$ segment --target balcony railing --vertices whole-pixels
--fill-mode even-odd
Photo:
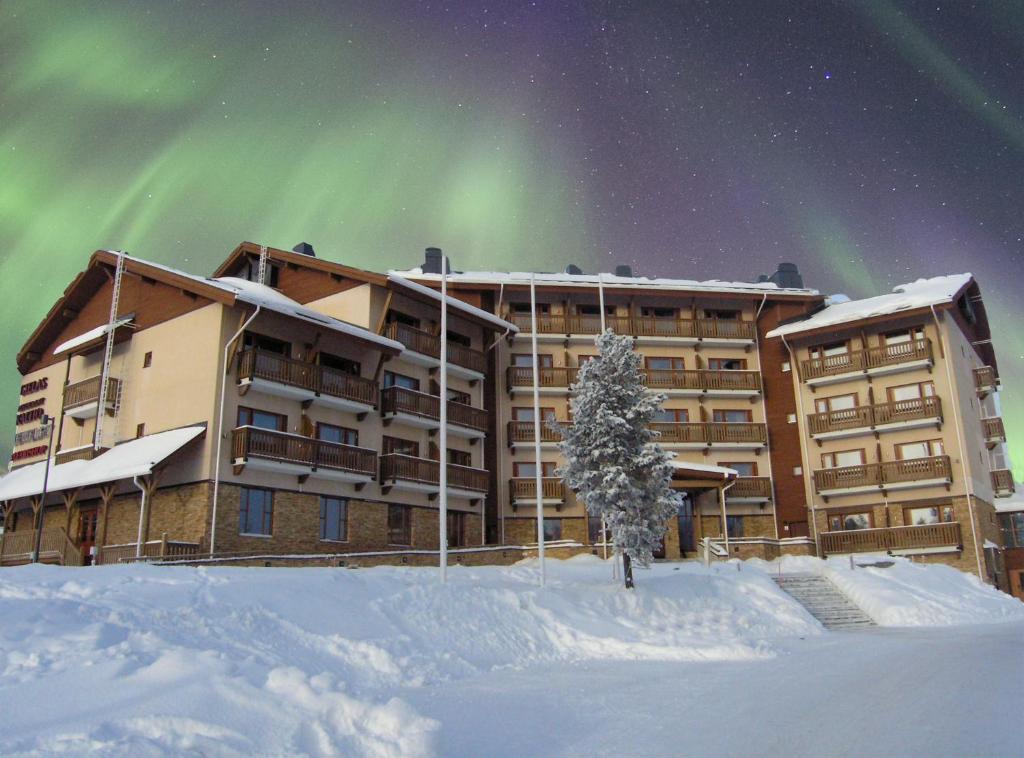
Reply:
[[[1014,494],[1015,490],[1015,485],[1011,470],[1007,469],[997,469],[991,471],[992,488],[997,496],[1004,497]]]
[[[67,385],[64,392],[64,409],[68,410],[78,407],[98,402],[100,394],[101,382],[101,377],[98,375],[81,381]],[[108,376],[107,393],[106,397],[109,404],[113,405],[118,392],[119,380]]]
[[[701,423],[679,422],[652,422],[649,427],[660,435],[657,441],[661,444],[741,444],[764,445],[767,441],[766,425],[759,423],[739,423],[717,422]]]
[[[109,448],[101,448],[97,449],[91,445],[73,448],[65,450],[57,451],[54,457],[55,466],[75,460],[90,460],[107,451]]]
[[[140,557],[137,543],[130,543],[97,547],[96,564],[101,565],[143,561],[186,560],[199,555],[200,547],[199,543],[175,541],[164,539],[158,540],[152,540],[143,544]]]
[[[522,444],[533,443],[535,438],[534,421],[513,421],[508,422],[508,438],[510,443]],[[540,425],[541,443],[560,442],[563,437],[556,429],[552,429],[546,419]],[[564,425],[572,424],[570,422],[559,421],[558,423]]]
[[[410,350],[440,360],[440,336],[429,333],[402,323],[394,322],[386,326],[385,336],[401,343]],[[454,342],[449,340],[447,344],[448,362],[481,374],[486,373],[486,355],[480,351]]]
[[[56,528],[44,528],[40,535],[38,559],[44,563],[54,563],[67,566],[82,566],[81,550],[69,537],[62,527]],[[0,556],[0,565],[22,564],[30,562],[35,543],[35,529],[26,529],[3,535]]]
[[[986,442],[994,443],[1007,441],[1003,421],[1000,417],[981,418],[983,437]]]
[[[538,372],[538,383],[540,388],[567,388],[575,381],[578,369],[573,367],[539,367]],[[533,387],[533,368],[517,366],[508,368],[507,377],[509,387]]]
[[[875,486],[882,488],[887,485],[918,481],[939,480],[949,481],[951,477],[951,469],[948,455],[936,456],[818,470],[814,472],[815,489],[819,492]]]
[[[725,500],[758,499],[770,500],[772,496],[772,485],[770,477],[739,477],[734,482],[725,492]]]
[[[904,342],[887,344],[883,346],[808,359],[801,362],[801,372],[804,380],[810,380],[856,372],[866,372],[883,367],[932,359],[932,350],[930,340],[925,338]]]
[[[994,391],[999,388],[999,380],[993,367],[989,366],[984,366],[973,369],[974,381],[977,393],[982,396]]]
[[[808,415],[808,428],[811,436],[857,429],[871,429],[878,426],[928,419],[941,419],[941,399],[933,396],[889,402],[813,414]]]
[[[251,458],[257,458],[292,464],[313,469],[333,469],[372,477],[376,472],[376,451],[308,437],[249,426],[243,426],[233,430],[232,453],[234,461],[246,461]]]
[[[751,392],[755,393],[761,391],[761,380],[759,372],[742,370],[699,370],[677,369],[646,369],[644,373],[645,383],[649,388],[662,391],[681,390],[708,391]]]
[[[247,349],[240,353],[238,359],[238,381],[249,381],[259,379],[305,390],[313,393],[332,396],[371,406],[376,404],[378,385],[375,381],[331,368],[294,359],[261,349]]]
[[[953,522],[911,526],[827,532],[821,534],[822,551],[826,554],[907,550],[962,546],[960,524]]]
[[[431,485],[440,485],[440,469],[438,461],[394,453],[380,456],[381,482],[393,482],[399,480]],[[449,488],[483,492],[487,491],[489,484],[489,471],[453,464],[447,464],[447,483]]]
[[[754,340],[755,330],[753,321],[725,319],[678,319],[666,317],[640,316],[618,316],[610,315],[605,317],[605,326],[618,334],[639,337],[651,337]],[[566,315],[537,315],[537,334],[576,335],[597,335],[601,330],[601,317],[597,315],[570,314]],[[533,327],[531,314],[510,314],[507,318],[519,328],[521,333],[530,334]]]
[[[535,477],[517,477],[509,480],[510,503],[514,504],[523,501],[533,501],[537,499],[536,481]],[[542,477],[541,483],[543,498],[554,503],[562,503],[565,498],[565,490],[563,480],[556,477]]]
[[[385,415],[397,413],[404,413],[438,421],[440,417],[440,397],[402,387],[392,386],[381,391],[381,412]],[[488,427],[488,415],[486,410],[453,401],[448,401],[447,409],[448,423],[481,431],[486,431]]]

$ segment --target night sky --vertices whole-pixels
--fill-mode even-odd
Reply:
[[[979,278],[994,329],[1017,477],[1024,473],[1024,272],[1024,4],[1017,2],[765,2],[552,3],[396,2],[245,3],[228,2],[49,3],[0,1],[0,354],[6,357],[0,396],[7,432],[0,436],[0,455],[9,451],[17,400],[14,353],[96,247],[108,247],[206,274],[242,239],[288,248],[308,240],[322,257],[378,270],[418,264],[424,245],[442,245],[459,268],[559,270],[571,261],[590,271],[628,262],[643,275],[752,279],[784,260],[797,262],[809,287],[861,297],[925,275],[970,271]]]

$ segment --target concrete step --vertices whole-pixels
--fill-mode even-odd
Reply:
[[[817,575],[789,575],[773,578],[777,585],[799,603],[828,630],[854,629],[875,626],[875,622],[825,577]]]

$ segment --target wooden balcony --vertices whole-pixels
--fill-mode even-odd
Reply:
[[[567,392],[570,385],[575,382],[578,368],[570,367],[540,367],[538,371],[538,386],[542,394],[557,394]],[[533,389],[533,367],[509,367],[507,371],[507,386],[510,393]]]
[[[984,397],[998,390],[1000,385],[1000,381],[996,375],[994,368],[989,366],[985,366],[973,369],[973,374],[976,391],[979,397]]]
[[[102,565],[135,562],[153,562],[183,560],[199,556],[201,546],[197,543],[168,540],[165,535],[159,540],[152,540],[143,544],[140,556],[137,543],[130,543],[97,547],[96,558],[96,565]]]
[[[44,528],[40,536],[39,549],[39,562],[69,566],[81,566],[83,562],[80,548],[72,541],[63,528]],[[31,562],[35,541],[35,529],[30,528],[4,534],[0,539],[0,565],[19,565]]]
[[[297,475],[301,478],[313,476],[358,484],[364,484],[372,480],[376,472],[377,451],[343,444],[250,426],[244,426],[233,429],[232,450],[232,460],[237,474],[247,466],[258,469]]]
[[[739,477],[725,491],[725,498],[727,503],[760,502],[768,502],[772,500],[772,483],[770,477]]]
[[[994,448],[997,444],[1006,442],[1006,435],[1003,420],[999,417],[981,418],[982,434],[988,448]]]
[[[814,474],[815,490],[822,495],[838,495],[889,489],[903,489],[927,486],[948,485],[952,480],[949,456],[937,456],[817,470]]]
[[[756,371],[735,370],[648,369],[643,372],[646,385],[653,390],[673,395],[755,396],[761,392],[761,380],[760,373]]]
[[[381,413],[387,426],[395,420],[411,425],[432,430],[440,427],[440,397],[402,387],[392,386],[381,391]],[[449,432],[458,436],[474,439],[485,437],[488,426],[488,415],[486,410],[453,401],[448,401],[447,412]]]
[[[1007,469],[997,469],[991,471],[991,476],[992,486],[995,497],[1009,497],[1015,493],[1015,485],[1011,470]]]
[[[801,378],[809,384],[822,384],[854,377],[859,374],[885,374],[918,367],[932,365],[932,347],[929,339],[924,338],[900,343],[892,343],[882,346],[801,361]]]
[[[755,324],[751,321],[724,319],[682,319],[647,316],[618,316],[610,315],[605,317],[605,327],[621,335],[629,335],[648,342],[661,340],[689,342],[714,341],[719,340],[748,342],[755,340]],[[601,332],[601,317],[597,315],[570,314],[566,315],[541,315],[537,317],[537,336],[546,335],[560,338],[589,337]],[[519,327],[521,335],[532,335],[533,321],[530,314],[509,314],[506,318]]]
[[[413,354],[403,353],[401,357],[412,362],[434,367],[440,364],[440,336],[403,324],[395,322],[385,326],[385,336],[403,344]],[[484,352],[448,340],[447,345],[449,372],[473,380],[482,378],[486,371],[487,360]]]
[[[535,436],[534,421],[509,421],[508,426],[508,443],[510,447],[529,446],[534,444]],[[541,443],[548,446],[561,442],[562,436],[556,429],[552,429],[548,421],[544,420],[540,425]],[[558,421],[562,425],[568,425],[572,422]]]
[[[813,438],[834,438],[866,433],[899,429],[907,429],[942,423],[941,401],[939,397],[924,397],[858,407],[808,415],[807,419],[809,435]]]
[[[767,440],[766,425],[758,423],[733,423],[717,422],[701,423],[679,422],[652,422],[650,426],[651,430],[659,433],[657,443],[669,447],[690,447],[694,448],[709,447],[757,448],[765,446]]]
[[[425,492],[432,497],[439,493],[440,477],[439,461],[400,454],[387,454],[380,457],[380,482],[385,493],[392,488]],[[489,471],[452,464],[447,464],[448,494],[477,499],[489,488]]]
[[[536,477],[517,477],[509,480],[510,504],[515,507],[527,504],[537,504]],[[542,492],[544,503],[560,507],[565,501],[565,487],[562,479],[555,477],[543,477],[541,481]]]
[[[922,525],[829,532],[824,532],[820,534],[822,550],[825,555],[866,552],[912,553],[919,552],[939,552],[962,549],[961,531],[959,522]]]
[[[88,379],[67,385],[64,391],[64,414],[78,419],[91,418],[97,416],[101,385],[101,377],[97,375]],[[107,393],[105,402],[107,412],[111,411],[115,408],[120,384],[116,378],[108,377]]]
[[[97,449],[91,445],[83,446],[57,451],[54,457],[54,464],[58,465],[75,460],[90,460],[107,451],[109,448],[103,448]]]
[[[335,369],[290,358],[268,351],[256,349],[246,349],[238,355],[238,382],[241,387],[252,387],[264,393],[301,400],[312,400],[331,407],[361,413],[367,412],[376,406],[379,385],[375,381]]]

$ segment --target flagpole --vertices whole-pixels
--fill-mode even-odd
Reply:
[[[447,388],[447,256],[442,254],[441,263],[441,307],[440,330],[440,389],[439,412],[440,429],[439,436],[440,451],[439,456],[439,481],[440,491],[439,514],[439,549],[440,579],[443,584],[447,579],[448,549],[447,536]]]
[[[603,335],[606,325],[605,304],[603,286],[603,273],[598,271],[599,306],[601,329]],[[601,518],[601,535],[603,559],[608,560],[607,532],[606,521],[603,515]]]
[[[540,586],[544,587],[546,582],[545,559],[545,544],[543,529],[543,496],[541,454],[541,427],[539,393],[539,376],[537,338],[537,315],[535,281],[535,274],[531,271],[530,278],[531,312],[532,324],[531,333],[534,424],[535,481],[537,512],[537,525],[538,553],[540,568]]]

